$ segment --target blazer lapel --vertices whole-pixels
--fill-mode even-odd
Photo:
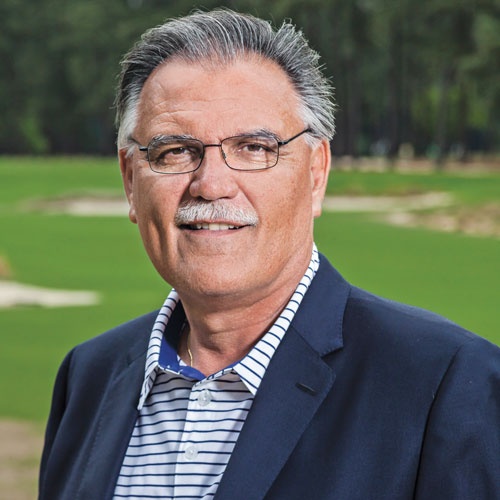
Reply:
[[[102,408],[87,466],[84,473],[77,498],[83,500],[92,500],[97,499],[108,500],[112,498],[117,478],[137,416],[137,405],[144,374],[145,352],[123,368],[111,385]]]
[[[335,377],[334,373],[296,332],[289,329],[266,372],[258,391],[251,410],[241,432],[215,497],[218,500],[233,500],[237,491],[246,500],[255,500],[263,498],[286,461],[323,400],[333,384]]]
[[[324,399],[334,384],[335,374],[332,368],[322,360],[322,356],[342,347],[342,319],[348,294],[349,286],[331,266],[323,259],[317,274],[304,298],[292,323],[274,355],[263,379],[215,496],[215,500],[233,500],[236,493],[247,500],[260,500],[264,497],[287,460]]]

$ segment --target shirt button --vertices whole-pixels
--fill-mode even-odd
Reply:
[[[184,456],[185,460],[193,460],[197,457],[198,453],[198,450],[196,446],[190,446],[184,450]]]
[[[209,404],[211,402],[212,398],[211,394],[208,390],[204,390],[199,393],[198,398],[198,404],[201,406],[205,406]]]

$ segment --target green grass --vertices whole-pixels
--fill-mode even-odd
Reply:
[[[417,229],[395,228],[360,215],[346,214],[323,214],[316,224],[316,241],[322,252],[326,254],[334,266],[352,283],[382,296],[428,309],[443,315],[500,345],[498,313],[500,262],[500,240],[481,238]]]
[[[28,212],[23,209],[25,201],[91,191],[121,192],[121,181],[116,160],[80,158],[0,158],[0,254],[9,260],[15,279],[29,284],[69,289],[99,291],[103,301],[97,306],[47,309],[28,307],[0,311],[0,416],[43,421],[47,416],[53,382],[59,364],[67,351],[76,344],[120,323],[160,306],[169,288],[157,275],[143,249],[136,227],[125,217],[74,217],[62,215],[52,216]],[[473,237],[416,229],[400,229],[383,224],[369,214],[324,214],[316,223],[316,240],[320,249],[349,281],[357,285],[384,296],[430,309],[444,315],[500,344],[497,315],[500,267],[500,243],[498,239]],[[433,175],[409,175],[348,172],[333,172],[329,187],[331,193],[387,194],[432,191],[450,191],[461,204],[477,204],[500,199],[500,175],[466,177],[449,174]]]
[[[65,157],[46,158],[42,157],[0,157],[0,206],[4,207],[10,203],[26,199],[33,199],[56,196],[62,194],[84,192],[88,190],[119,191],[121,187],[119,169],[117,160],[113,158]]]
[[[479,175],[466,172],[460,173],[454,172],[405,174],[394,172],[361,172],[337,171],[333,170],[330,175],[327,191],[330,194],[374,195],[391,195],[418,194],[431,191],[441,191],[451,193],[459,204],[477,204],[500,200],[500,173],[486,173]]]

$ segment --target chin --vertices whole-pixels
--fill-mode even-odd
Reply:
[[[234,296],[242,293],[242,284],[248,282],[249,278],[246,273],[236,275],[232,272],[228,272],[227,266],[223,269],[218,269],[213,266],[194,267],[188,270],[184,267],[180,273],[173,273],[163,269],[160,273],[166,282],[173,286],[180,294],[191,295],[202,295],[208,297],[217,297]]]
[[[237,278],[233,278],[226,275],[215,276],[214,273],[206,276],[200,276],[192,285],[191,290],[208,297],[225,297],[229,296],[234,297],[244,293],[242,286],[243,283],[248,283],[248,278],[243,276]]]

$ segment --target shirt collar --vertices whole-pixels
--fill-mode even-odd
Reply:
[[[141,410],[153,386],[159,369],[166,370],[190,378],[201,380],[205,378],[199,371],[184,364],[177,355],[177,343],[185,318],[185,314],[177,292],[172,289],[159,312],[153,327],[148,348],[145,366],[145,374],[137,410]],[[319,267],[319,255],[316,246],[313,242],[313,249],[309,265],[288,303],[272,326],[244,358],[234,364],[218,372],[207,377],[207,379],[217,378],[232,370],[236,372],[251,393],[255,395],[269,363],[294,317],[303,298]]]

